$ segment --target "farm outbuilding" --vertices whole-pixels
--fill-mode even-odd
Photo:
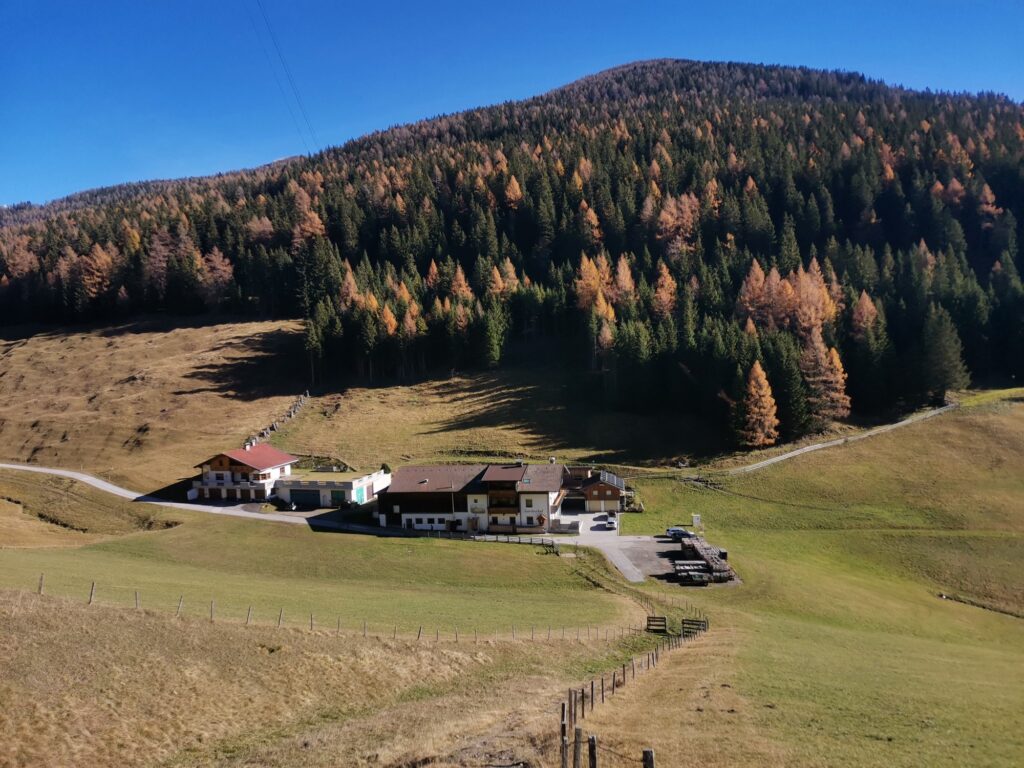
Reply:
[[[362,505],[375,499],[378,493],[389,486],[391,482],[391,474],[383,468],[371,473],[352,471],[344,472],[331,469],[315,470],[296,470],[278,482],[275,488],[278,498],[283,502],[306,508],[332,508],[350,505]]]

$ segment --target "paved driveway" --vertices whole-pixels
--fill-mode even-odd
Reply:
[[[563,512],[563,519],[580,521],[580,533],[565,540],[578,544],[595,548],[602,552],[627,580],[636,583],[643,582],[645,577],[644,563],[649,560],[645,552],[655,546],[655,538],[648,536],[620,536],[618,529],[608,529],[607,524],[608,516],[603,513],[581,513],[575,514]]]

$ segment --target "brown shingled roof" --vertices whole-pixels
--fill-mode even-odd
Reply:
[[[517,488],[520,492],[557,492],[562,488],[564,476],[567,473],[563,464],[531,464],[526,469],[523,479],[518,483]]]
[[[391,484],[387,491],[389,493],[449,492],[464,492],[471,483],[486,469],[486,465],[479,464],[465,465],[446,465],[414,466],[401,467],[393,470]]]
[[[488,465],[481,479],[484,482],[517,482],[522,479],[527,469],[526,465],[515,463],[517,464],[495,465],[497,464]]]

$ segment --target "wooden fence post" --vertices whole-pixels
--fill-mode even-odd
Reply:
[[[279,615],[277,623],[277,627],[279,628],[282,626],[283,616],[283,607],[279,610]]]
[[[459,636],[458,627],[456,626],[454,630],[455,642],[458,643],[459,641]]]
[[[636,661],[635,657],[631,657],[632,677],[635,681],[636,671]]]
[[[363,625],[363,636],[365,639],[367,632],[367,624],[366,620],[364,620]]]
[[[181,611],[183,603],[183,595],[180,595],[175,615],[176,618],[180,616]]]
[[[92,605],[94,601],[96,588],[96,583],[93,581],[91,584],[90,592],[87,605]]]
[[[134,591],[134,596],[135,608],[137,611],[140,607],[140,602],[138,589]]]
[[[314,631],[314,617],[313,613],[310,613],[310,631]]]
[[[418,642],[421,638],[422,634],[422,625],[420,625],[417,634],[417,640]]]
[[[602,674],[601,683],[601,703],[604,704],[605,702],[605,680]]]
[[[38,594],[40,595],[44,594],[44,582],[45,574],[41,573],[39,578],[38,589]]]
[[[595,702],[595,683],[592,678],[590,685],[590,689],[591,713],[593,713]]]
[[[561,740],[560,757],[560,768],[569,768],[568,763],[568,740],[567,736],[563,736]]]
[[[573,764],[573,768],[582,768],[581,758],[582,754],[583,735],[581,727],[576,727],[574,731]]]
[[[211,599],[210,608],[210,622],[213,623],[214,621],[215,605],[215,601]]]
[[[592,734],[588,736],[588,768],[598,768],[597,751],[597,739],[596,735]]]
[[[643,749],[642,758],[642,762],[643,768],[655,768],[655,757],[653,749]]]

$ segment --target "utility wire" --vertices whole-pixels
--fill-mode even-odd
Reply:
[[[319,148],[322,146],[313,128],[307,112],[303,103],[296,84],[286,60],[284,57],[276,36],[273,31],[263,4],[261,0],[256,0],[258,6],[263,17],[264,21],[293,92],[297,104],[316,147]]]
[[[277,70],[262,37],[246,0],[241,0],[252,29],[259,44],[276,83],[279,91],[291,117],[294,126],[306,151],[307,155],[313,153],[296,116],[295,112],[282,83]]]

